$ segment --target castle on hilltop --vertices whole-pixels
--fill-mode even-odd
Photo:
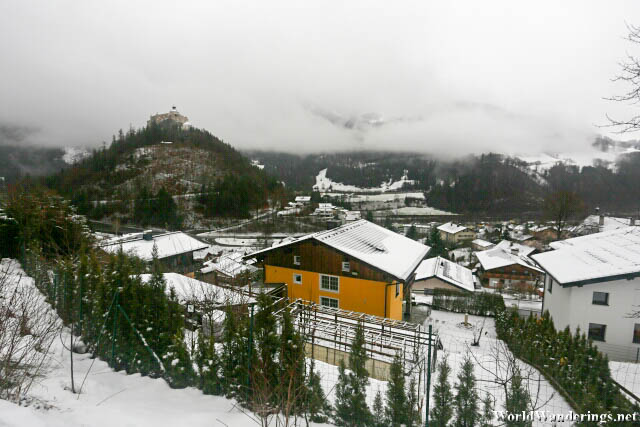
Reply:
[[[159,124],[168,120],[179,124],[183,127],[192,127],[187,117],[179,113],[176,106],[172,106],[171,110],[167,113],[157,114],[151,116],[147,123],[149,125],[153,124],[151,123]]]

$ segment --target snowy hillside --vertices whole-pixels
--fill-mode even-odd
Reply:
[[[163,426],[255,426],[258,422],[252,414],[237,406],[235,401],[204,394],[196,388],[171,389],[163,379],[154,379],[137,374],[127,375],[125,371],[115,372],[102,360],[94,359],[88,354],[73,354],[73,368],[76,391],[80,388],[86,374],[86,380],[79,395],[71,392],[71,360],[68,348],[70,333],[64,328],[60,334],[56,334],[48,353],[43,377],[34,384],[22,406],[0,399],[0,426],[6,427],[41,426],[110,426],[117,425],[158,427]],[[33,280],[25,275],[17,262],[4,259],[1,265],[6,271],[10,267],[10,288],[17,286],[28,289],[45,305],[49,315],[56,316],[35,287]],[[45,317],[45,321],[55,323],[61,320]]]
[[[313,187],[313,191],[328,192],[326,191],[340,192],[375,193],[399,190],[403,188],[405,184],[415,184],[415,180],[409,180],[407,176],[407,171],[405,170],[403,175],[400,180],[396,181],[389,180],[388,182],[382,182],[379,187],[362,188],[357,186],[334,182],[326,176],[328,168],[321,170],[316,177],[316,183]]]

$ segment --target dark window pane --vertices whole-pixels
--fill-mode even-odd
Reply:
[[[599,305],[608,305],[608,298],[609,294],[604,292],[593,292],[592,304]]]
[[[589,323],[588,337],[593,340],[596,341],[605,341],[605,339],[606,325],[601,324]]]

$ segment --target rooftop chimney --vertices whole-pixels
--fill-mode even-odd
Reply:
[[[153,230],[145,230],[143,233],[143,239],[149,241],[153,240]]]
[[[519,253],[519,248],[517,247],[513,247],[512,245],[511,250],[511,254],[516,255],[520,254]]]
[[[629,221],[629,225],[631,226],[635,226],[635,219],[634,217],[630,217]]]
[[[605,218],[604,214],[600,214],[599,217],[599,225],[602,226],[604,225],[604,218]]]

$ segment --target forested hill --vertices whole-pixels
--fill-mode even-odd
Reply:
[[[309,192],[314,184],[319,171],[327,168],[326,176],[335,182],[362,187],[375,187],[389,180],[397,181],[406,171],[408,179],[414,181],[401,190],[425,191],[429,206],[458,213],[516,214],[526,212],[535,212],[542,209],[542,199],[547,192],[566,190],[576,192],[588,208],[599,207],[604,210],[614,212],[638,212],[640,204],[640,150],[621,154],[612,162],[594,161],[593,165],[582,167],[562,159],[548,161],[544,164],[499,154],[486,154],[466,157],[458,160],[443,160],[423,154],[413,153],[352,152],[299,156],[285,153],[252,151],[247,154],[264,164],[267,171],[285,182],[288,188]]]
[[[192,128],[183,128],[171,121],[136,129],[132,129],[125,133],[121,131],[113,139],[110,145],[92,151],[91,155],[68,168],[43,179],[44,184],[71,199],[81,213],[95,219],[109,218],[141,225],[155,225],[160,227],[179,228],[185,220],[194,224],[203,218],[223,216],[232,217],[246,217],[254,210],[265,207],[269,197],[282,191],[282,186],[272,177],[250,164],[249,160],[232,147],[205,130]]]

